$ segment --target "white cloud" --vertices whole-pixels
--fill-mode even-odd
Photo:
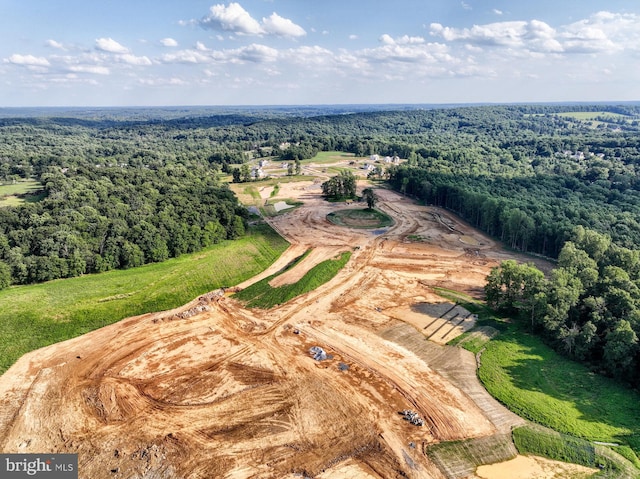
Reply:
[[[201,51],[208,51],[209,49],[202,43],[198,41],[195,46],[196,50]]]
[[[109,75],[111,71],[107,67],[96,65],[73,65],[69,67],[70,71],[77,73],[86,73],[104,75]]]
[[[203,28],[218,30],[232,31],[239,34],[256,35],[262,34],[263,30],[259,23],[238,3],[231,3],[227,6],[220,4],[211,7],[209,15],[201,19],[199,23]]]
[[[336,58],[332,51],[320,46],[302,46],[282,52],[280,56],[283,60],[292,62],[298,65],[302,65],[311,67],[316,70],[321,67],[324,68],[333,68],[336,64]]]
[[[129,53],[128,49],[116,41],[111,38],[100,38],[96,40],[96,47],[97,49],[105,52],[112,53],[124,54]]]
[[[210,50],[200,44],[202,49],[197,49],[183,50],[171,53],[164,54],[161,58],[162,63],[206,64],[217,63],[234,63],[238,64],[247,63],[263,63],[274,62],[279,56],[278,50],[261,44],[253,44],[236,49],[216,50]]]
[[[66,50],[63,44],[52,39],[50,39],[45,42],[46,47],[47,46],[56,49],[62,50]]]
[[[122,54],[117,57],[117,60],[122,63],[135,66],[148,66],[152,64],[151,60],[145,56],[136,56],[132,54]]]
[[[4,60],[7,63],[24,66],[31,67],[46,67],[50,66],[50,62],[46,58],[42,57],[37,57],[33,55],[28,55],[14,54]]]
[[[163,78],[165,77],[157,77],[155,78],[144,78],[138,79],[138,84],[145,86],[183,86],[189,84],[185,80],[175,77]]]
[[[515,47],[522,44],[522,38],[526,31],[527,22],[521,21],[513,21],[511,22],[501,22],[482,25],[475,25],[471,28],[465,28],[461,29],[445,27],[438,23],[432,23],[430,26],[431,35],[436,36],[440,36],[447,41],[457,41],[461,40],[477,42],[478,43]]]
[[[291,20],[283,17],[274,12],[269,17],[263,18],[261,23],[255,19],[238,3],[232,2],[227,5],[219,4],[212,6],[209,14],[198,21],[191,21],[206,29],[229,31],[239,35],[252,35],[256,36],[269,35],[273,35],[283,37],[296,38],[301,37],[306,35],[306,31],[300,26],[296,24]]]
[[[277,60],[279,54],[278,50],[272,48],[264,45],[256,44],[251,44],[249,46],[227,52],[232,56],[236,56],[237,59],[244,61],[256,63],[271,62]]]
[[[461,3],[462,8],[466,10],[472,10],[472,6],[469,4],[463,1]]]
[[[401,37],[394,38],[387,34],[383,34],[380,38],[380,40],[383,44],[390,45],[400,45],[417,44],[421,44],[425,43],[425,39],[421,37],[405,35]]]
[[[602,11],[589,17],[566,26],[561,33],[561,40],[567,50],[572,52],[587,53],[604,52],[611,53],[623,50],[640,50],[640,16],[633,14],[619,14]]]
[[[359,38],[358,35],[354,34],[351,34],[348,36],[349,40],[357,40]]]
[[[168,38],[161,39],[160,42],[163,46],[168,47],[176,47],[178,46],[178,42],[175,39],[171,38],[168,37]]]
[[[514,52],[545,53],[613,53],[625,50],[640,51],[640,16],[633,14],[619,14],[608,12],[598,12],[588,18],[566,25],[555,28],[540,20],[499,22],[474,26],[470,28],[458,28],[446,27],[438,23],[431,23],[430,34],[449,42],[463,41],[472,46],[487,46],[509,48]]]
[[[503,15],[503,11],[498,9],[492,9],[493,13],[499,16]]]
[[[270,17],[262,19],[263,28],[266,33],[284,37],[289,37],[293,38],[305,36],[306,32],[303,28],[295,24],[289,19],[283,18],[274,12]]]
[[[162,55],[161,60],[164,63],[172,63],[195,64],[204,64],[211,63],[213,60],[211,56],[201,51],[193,50],[179,50],[181,51],[166,54]]]

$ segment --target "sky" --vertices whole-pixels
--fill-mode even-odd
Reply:
[[[43,106],[286,105],[340,104],[495,103],[640,100],[640,2],[634,0],[243,0],[221,3],[209,0],[0,0],[0,107]]]

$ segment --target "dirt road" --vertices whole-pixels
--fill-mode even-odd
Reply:
[[[333,280],[314,291],[268,311],[246,309],[230,296],[209,295],[176,310],[130,318],[83,336],[27,354],[0,378],[0,450],[4,452],[79,452],[80,477],[87,478],[385,478],[443,478],[443,474],[422,451],[433,442],[491,435],[519,421],[485,398],[482,388],[457,386],[455,378],[475,380],[474,363],[441,349],[436,362],[416,349],[426,337],[420,329],[403,330],[402,341],[388,334],[389,329],[404,323],[402,310],[418,312],[416,305],[445,301],[430,288],[440,285],[479,296],[488,269],[507,257],[492,241],[442,210],[419,206],[393,192],[378,189],[379,208],[394,218],[396,225],[375,232],[334,226],[325,219],[329,212],[349,206],[323,202],[317,182],[283,183],[279,196],[304,200],[304,206],[269,220],[292,246],[272,267],[240,288],[276,271],[311,247],[314,252],[273,285],[294,282],[315,264],[348,249],[354,253],[349,263]],[[412,425],[399,412],[413,410],[425,421],[423,426]],[[312,346],[322,347],[330,359],[316,362],[308,352]],[[460,331],[446,328],[448,340]]]

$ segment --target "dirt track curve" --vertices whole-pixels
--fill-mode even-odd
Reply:
[[[176,310],[130,318],[75,339],[27,354],[0,378],[0,452],[56,452],[79,453],[80,478],[359,478],[441,478],[445,475],[422,453],[425,445],[440,441],[486,436],[507,431],[520,420],[500,407],[476,381],[473,356],[462,350],[444,347],[427,340],[421,321],[431,320],[418,306],[444,300],[433,293],[432,286],[444,286],[478,295],[490,267],[509,257],[491,241],[442,210],[416,205],[396,193],[379,189],[379,207],[393,217],[396,225],[380,231],[350,229],[329,224],[325,214],[347,205],[331,205],[321,200],[319,184],[305,182],[282,185],[281,196],[304,200],[304,206],[269,221],[292,245],[271,268],[240,287],[278,270],[311,247],[314,252],[291,271],[278,278],[273,286],[296,281],[312,266],[345,250],[354,251],[351,261],[333,280],[312,292],[267,311],[245,309],[231,297],[212,293]],[[423,427],[410,424],[398,412],[407,409],[417,412],[426,421]],[[331,359],[316,362],[307,351],[313,346],[322,346]],[[469,324],[451,320],[441,331],[457,335]]]

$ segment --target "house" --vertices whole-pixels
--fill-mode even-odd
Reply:
[[[375,168],[376,167],[372,164],[370,163],[366,163],[363,165],[363,169],[366,171],[373,171]]]
[[[251,171],[251,177],[254,179],[259,179],[264,177],[265,175],[264,171],[259,167],[253,167]]]
[[[370,158],[369,158],[371,162],[376,162],[380,160],[380,159],[379,155],[375,154],[371,155]]]

